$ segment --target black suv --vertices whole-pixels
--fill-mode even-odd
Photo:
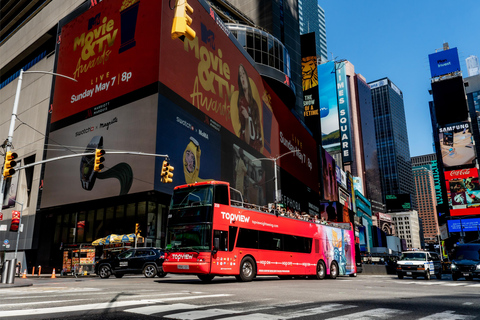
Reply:
[[[452,278],[455,281],[462,277],[463,277],[467,280],[471,280],[475,277],[480,279],[480,244],[458,244],[454,249],[453,255],[451,260],[451,264]]]
[[[112,273],[117,278],[122,278],[126,274],[138,274],[143,273],[145,277],[150,278],[157,276],[160,277],[165,277],[166,273],[163,271],[164,251],[157,248],[139,248],[128,250],[111,258],[103,259],[98,261],[95,266],[95,273],[102,278],[109,278]]]

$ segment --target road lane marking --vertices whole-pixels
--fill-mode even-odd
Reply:
[[[455,314],[455,311],[444,311],[444,312],[433,314],[422,318],[417,320],[461,320],[474,319],[475,317],[476,316],[463,315],[459,314]]]
[[[191,320],[202,319],[212,317],[221,316],[239,313],[243,313],[239,311],[220,309],[209,309],[207,310],[200,310],[188,311],[180,313],[172,314],[164,316],[164,318],[170,319]]]
[[[201,307],[202,306],[198,306],[189,304],[177,303],[179,304],[163,305],[157,305],[141,307],[123,310],[126,312],[145,315],[151,315],[157,313],[161,313],[171,311],[186,309],[196,309]]]
[[[288,319],[282,316],[268,314],[258,313],[254,313],[252,314],[235,316],[233,317],[222,318],[222,320],[281,320]]]
[[[328,318],[328,320],[356,320],[360,319],[364,320],[373,319],[386,319],[397,316],[403,314],[409,313],[410,311],[396,309],[380,308],[376,308],[378,309],[373,309],[361,312],[354,313],[342,316],[332,318]]]
[[[319,307],[308,309],[303,310],[286,314],[285,317],[288,318],[295,318],[311,316],[321,314],[338,311],[358,307],[353,305],[333,304],[328,304]]]

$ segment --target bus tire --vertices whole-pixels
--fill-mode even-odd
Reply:
[[[211,282],[213,280],[214,276],[212,275],[197,275],[197,276],[202,282],[207,283]]]
[[[336,278],[338,275],[338,265],[334,260],[331,264],[330,269],[330,273],[329,278],[332,279],[336,279]]]
[[[320,259],[317,263],[316,273],[316,277],[318,280],[322,280],[325,278],[326,274],[326,270],[325,263],[321,260]]]
[[[241,281],[246,282],[252,281],[255,276],[256,270],[255,264],[252,258],[250,257],[246,257],[242,259],[240,266],[240,273],[239,278],[240,276]]]

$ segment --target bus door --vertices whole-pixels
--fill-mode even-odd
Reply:
[[[219,230],[214,230],[213,244],[214,250],[212,251],[211,268],[211,273],[216,274],[231,274],[235,273],[238,268],[238,262],[236,256],[233,252],[233,249],[238,228],[230,226],[229,231]]]

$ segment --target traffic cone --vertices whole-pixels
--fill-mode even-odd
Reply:
[[[24,269],[24,274],[23,272],[22,278],[25,279],[27,278],[26,273],[26,269]]]
[[[54,279],[56,278],[55,273],[55,269],[53,269],[52,273],[51,278]]]

